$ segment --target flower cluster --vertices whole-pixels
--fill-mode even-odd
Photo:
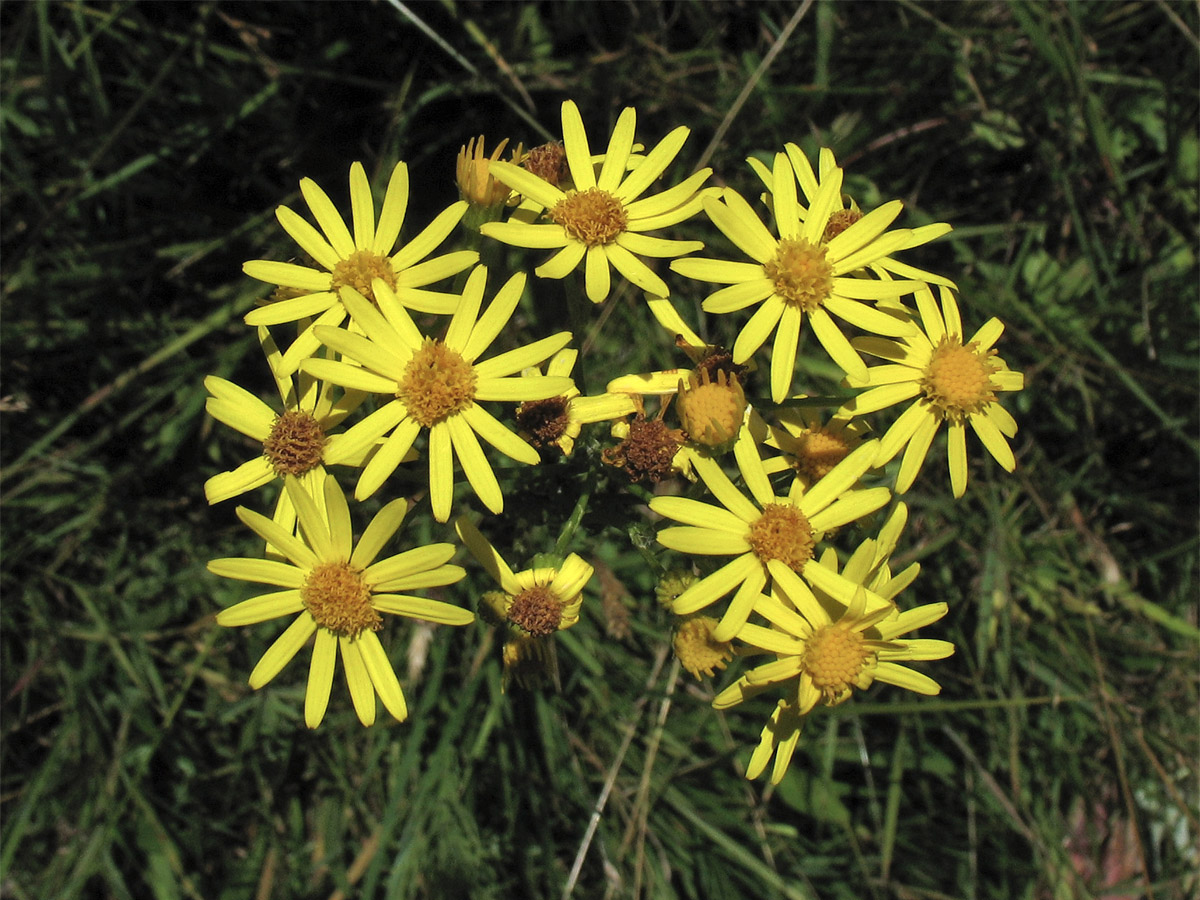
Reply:
[[[636,141],[636,113],[622,111],[601,154],[594,154],[578,108],[570,100],[561,107],[562,140],[526,151],[471,138],[457,158],[458,199],[406,242],[400,241],[410,194],[407,167],[394,166],[378,214],[365,168],[350,166],[350,223],[322,189],[306,178],[300,188],[312,221],[283,206],[276,217],[303,254],[299,261],[253,260],[244,271],[275,289],[244,321],[255,328],[280,399],[276,406],[220,376],[206,378],[209,414],[253,441],[255,455],[204,485],[210,504],[265,489],[277,491],[272,519],[240,506],[236,515],[266,544],[262,557],[214,560],[213,573],[281,589],[225,608],[216,621],[230,627],[295,616],[251,672],[250,687],[260,689],[312,641],[304,720],[315,728],[324,717],[339,655],[353,707],[363,724],[375,722],[377,697],[396,720],[406,716],[405,696],[381,638],[386,614],[441,625],[469,626],[476,613],[448,590],[468,574],[451,561],[462,546],[495,585],[474,600],[479,619],[499,633],[505,683],[528,689],[560,682],[554,636],[580,622],[595,568],[578,553],[589,494],[584,490],[554,545],[516,572],[483,532],[511,536],[513,508],[523,523],[563,520],[512,494],[519,467],[560,464],[575,453],[588,479],[642,484],[630,490],[630,515],[643,500],[658,520],[659,603],[674,616],[673,647],[684,670],[709,678],[740,657],[766,655],[716,694],[712,705],[724,710],[771,691],[777,702],[747,773],[784,777],[806,717],[818,706],[839,704],[878,680],[926,695],[939,692],[935,680],[901,663],[944,658],[953,645],[911,634],[947,614],[945,603],[898,603],[918,572],[915,565],[893,575],[890,562],[907,520],[907,507],[892,498],[911,489],[944,423],[952,494],[961,498],[968,482],[967,425],[1002,469],[1013,471],[1016,422],[998,398],[1024,385],[994,350],[1004,326],[993,317],[972,333],[963,327],[954,282],[900,258],[951,231],[948,224],[901,228],[899,200],[865,211],[844,192],[844,172],[826,148],[813,164],[795,143],[749,167],[764,189],[750,201],[732,187],[707,186],[712,170],[673,173],[690,130],[680,125],[647,151]],[[681,357],[652,372],[624,372],[571,346],[573,332],[537,333],[537,309],[565,281],[566,317],[577,331],[594,305],[634,292],[651,331],[674,343]],[[697,299],[706,315],[734,318],[740,327],[730,349],[705,341],[680,313],[671,294]],[[424,516],[459,539],[385,553],[407,519]],[[343,480],[350,469],[355,502],[385,501],[355,542]],[[738,258],[705,256],[704,222],[724,236]],[[605,368],[603,389],[587,395],[584,372]],[[823,396],[811,384],[813,372],[836,372]],[[806,329],[821,347],[814,359],[800,353]],[[878,412],[903,405],[886,428],[875,423]],[[521,251],[532,250],[532,281],[519,266]],[[691,219],[688,238],[661,235]],[[843,565],[835,547],[858,537]],[[584,444],[583,429],[604,422]]]

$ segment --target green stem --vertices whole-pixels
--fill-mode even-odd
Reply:
[[[560,559],[565,558],[569,546],[580,526],[583,517],[586,512],[590,498],[590,490],[585,490],[579,498],[570,516],[564,525],[554,549],[554,554]]]

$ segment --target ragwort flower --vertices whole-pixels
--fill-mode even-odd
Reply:
[[[515,677],[522,686],[531,686],[546,676],[557,677],[553,645],[550,641],[554,634],[578,623],[584,590],[595,570],[574,552],[558,565],[541,566],[515,573],[490,543],[468,519],[460,517],[455,521],[457,533],[470,552],[502,589],[485,595],[481,616],[505,629],[506,641],[504,649],[505,682]]]
[[[779,237],[772,235],[740,194],[727,187],[719,200],[710,197],[702,202],[713,224],[754,261],[748,262],[695,258],[674,260],[670,268],[686,277],[727,286],[706,298],[702,309],[722,315],[759,304],[732,347],[734,363],[744,363],[776,331],[771,366],[771,398],[778,404],[788,395],[793,375],[801,326],[806,316],[817,338],[832,358],[845,372],[865,377],[866,366],[832,317],[837,317],[868,332],[891,336],[907,335],[915,328],[899,311],[885,311],[862,301],[894,300],[917,289],[919,282],[853,277],[862,268],[879,263],[895,251],[912,245],[913,233],[905,229],[886,231],[903,207],[898,200],[882,205],[828,239],[826,235],[833,213],[841,208],[842,169],[833,167],[822,180],[807,210],[798,203],[795,174],[786,154],[777,154],[773,171],[773,211]]]
[[[623,109],[613,132],[598,176],[593,167],[587,135],[576,105],[568,100],[561,106],[564,149],[574,188],[566,192],[520,167],[502,162],[491,163],[491,171],[516,191],[545,208],[551,224],[532,224],[515,220],[485,224],[481,233],[511,245],[540,249],[558,249],[556,254],[534,270],[538,277],[562,279],[584,262],[586,295],[594,304],[610,296],[610,265],[633,284],[657,296],[668,296],[668,286],[638,257],[671,258],[703,248],[700,241],[668,240],[649,236],[646,232],[677,224],[698,212],[703,194],[699,188],[712,172],[705,168],[666,191],[648,198],[638,199],[672,162],[690,132],[684,125],[673,130],[628,175],[625,170],[633,144],[636,116],[634,108]]]
[[[908,491],[921,468],[936,433],[943,423],[947,424],[950,479],[954,498],[962,497],[967,484],[966,427],[968,423],[1000,466],[1010,473],[1015,467],[1015,458],[1007,441],[1017,434],[1017,421],[998,403],[997,392],[1022,390],[1024,375],[1010,370],[993,348],[1003,331],[1003,324],[993,316],[967,340],[953,292],[941,286],[941,312],[928,287],[915,293],[923,328],[899,342],[868,337],[856,340],[856,346],[869,354],[888,360],[890,364],[871,367],[865,376],[849,378],[850,386],[871,388],[846,404],[846,411],[858,417],[911,399],[915,401],[892,425],[881,439],[878,466],[884,465],[906,447],[897,478],[896,493]]]
[[[447,625],[465,625],[475,620],[471,611],[402,592],[456,583],[466,574],[461,567],[446,564],[455,553],[454,545],[443,543],[420,547],[377,561],[376,557],[398,529],[408,508],[406,499],[395,500],[381,508],[354,546],[349,510],[343,492],[331,476],[324,481],[324,513],[295,478],[289,475],[284,485],[298,513],[301,529],[297,537],[263,516],[239,506],[237,516],[287,560],[229,558],[210,561],[208,570],[220,576],[277,586],[284,589],[248,599],[218,613],[217,623],[224,626],[248,625],[295,614],[293,622],[269,648],[250,674],[249,684],[255,691],[272,680],[308,640],[315,635],[305,700],[305,721],[309,728],[316,728],[327,711],[336,659],[340,652],[354,708],[363,725],[372,725],[376,716],[375,693],[395,719],[404,721],[408,712],[401,686],[376,633],[383,627],[382,612]]]
[[[523,435],[537,446],[556,445],[566,457],[571,455],[583,425],[618,419],[637,412],[637,404],[634,398],[627,394],[607,392],[597,396],[582,396],[577,388],[573,387],[562,395],[524,402],[516,409],[516,421]],[[546,365],[546,376],[569,377],[578,356],[578,350],[565,348],[554,355]],[[542,373],[536,368],[528,368],[522,374],[528,377],[541,377]]]
[[[394,398],[344,433],[340,451],[349,456],[389,435],[364,468],[354,494],[359,501],[373,495],[407,454],[421,430],[428,431],[429,484],[433,514],[438,521],[448,521],[453,499],[454,459],[457,455],[471,488],[492,512],[501,513],[504,501],[496,476],[478,441],[477,434],[507,456],[530,465],[541,461],[537,451],[487,412],[477,401],[530,401],[562,394],[574,387],[570,377],[510,377],[524,368],[540,363],[571,340],[570,332],[562,332],[483,361],[478,361],[511,318],[524,288],[525,275],[515,275],[502,287],[484,314],[479,316],[488,274],[482,265],[472,272],[443,340],[423,337],[386,282],[376,278],[373,286],[377,305],[370,303],[356,289],[343,288],[343,301],[363,335],[328,327],[317,329],[317,338],[343,355],[343,361],[308,359],[303,364],[304,370],[337,384]]]
[[[714,460],[699,454],[692,460],[694,468],[721,506],[678,496],[659,496],[650,501],[652,511],[683,524],[660,531],[657,540],[665,547],[683,553],[735,557],[732,561],[688,588],[673,604],[678,616],[693,613],[734,591],[733,597],[712,638],[718,641],[731,639],[747,621],[768,581],[784,584],[791,593],[810,592],[806,581],[821,587],[850,603],[854,585],[821,567],[815,560],[816,546],[827,531],[856,520],[884,506],[891,494],[886,488],[850,489],[873,464],[879,445],[871,441],[852,453],[814,487],[805,492],[795,480],[787,497],[777,497],[756,454],[737,453],[738,464],[754,499],[750,499],[737,488]]]
[[[736,636],[749,650],[774,654],[776,659],[749,670],[713,700],[714,709],[727,709],[772,687],[782,687],[787,696],[778,703],[747,768],[747,777],[753,779],[763,772],[774,754],[771,782],[778,784],[786,772],[807,715],[819,704],[838,705],[850,697],[854,689],[864,690],[875,681],[893,684],[923,695],[935,695],[941,691],[937,682],[899,662],[942,659],[954,653],[952,643],[927,639],[896,640],[908,632],[941,619],[948,612],[946,603],[934,603],[899,612],[894,605],[858,584],[848,602],[821,590],[794,592],[777,582],[770,598],[762,596],[754,609],[771,623],[769,628],[747,623]],[[827,559],[815,565],[834,575],[837,567],[826,567]]]
[[[348,286],[373,301],[373,282],[380,278],[404,306],[421,312],[452,314],[459,296],[423,289],[464,270],[479,259],[476,251],[457,251],[425,259],[453,230],[469,207],[464,200],[451,205],[412,240],[392,255],[404,221],[409,193],[407,165],[400,161],[393,170],[377,223],[370,188],[362,163],[355,162],[350,169],[350,183],[353,235],[327,194],[309,178],[301,179],[301,192],[321,231],[289,208],[281,205],[276,211],[279,222],[314,262],[314,267],[269,260],[247,261],[242,268],[249,277],[295,290],[299,295],[257,308],[244,317],[248,325],[274,325],[318,316],[289,347],[283,358],[285,373],[294,372],[302,359],[313,354],[319,345],[314,327],[340,325],[346,315],[340,291]]]
[[[302,372],[294,376],[282,374],[282,356],[266,328],[259,326],[258,335],[281,398],[283,412],[277,412],[258,397],[224,378],[209,375],[203,383],[211,395],[206,402],[206,410],[212,417],[262,444],[261,453],[232,470],[212,476],[204,485],[206,499],[213,504],[256,489],[288,475],[297,477],[309,495],[321,506],[327,454],[336,453],[341,435],[330,433],[365,399],[363,392],[347,391],[334,400],[334,386]],[[295,511],[286,491],[280,491],[273,520],[287,531],[295,527]],[[355,456],[344,458],[347,464],[360,465],[368,447]]]

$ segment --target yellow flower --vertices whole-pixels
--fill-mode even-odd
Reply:
[[[741,492],[713,459],[698,454],[693,460],[694,468],[721,506],[678,496],[658,496],[649,503],[654,512],[683,524],[659,531],[658,542],[667,548],[688,554],[736,557],[731,562],[696,583],[675,600],[674,612],[688,616],[732,592],[736,592],[712,637],[717,641],[728,640],[746,623],[768,581],[783,584],[792,593],[809,592],[806,581],[824,588],[849,603],[854,586],[816,564],[815,551],[825,532],[859,519],[885,505],[891,494],[886,488],[850,489],[871,466],[879,447],[875,441],[861,446],[812,489],[804,491],[795,480],[787,497],[776,496],[756,451],[737,453],[739,468],[754,499]]]
[[[730,641],[715,641],[712,634],[718,624],[717,620],[709,616],[695,615],[680,619],[676,626],[672,644],[676,656],[685,670],[698,680],[702,674],[712,677],[714,670],[723,670],[733,655]]]
[[[547,642],[557,632],[571,627],[578,622],[584,590],[595,569],[573,552],[558,566],[541,566],[515,573],[495,549],[469,520],[459,516],[455,524],[460,538],[471,553],[501,588],[501,592],[492,592],[487,598],[492,618],[506,627],[507,639],[504,654],[506,682],[515,675],[519,683],[536,679],[539,667],[543,674],[550,674],[553,667],[553,645]]]
[[[427,286],[463,271],[479,259],[476,251],[459,251],[425,259],[453,230],[468,208],[462,200],[445,209],[418,235],[392,255],[404,221],[409,191],[407,166],[401,161],[394,167],[377,223],[371,193],[363,165],[356,161],[349,170],[353,234],[327,194],[309,178],[300,182],[301,191],[320,231],[285,205],[275,211],[280,224],[314,262],[314,267],[269,260],[247,261],[242,268],[249,277],[301,292],[297,296],[258,308],[245,315],[246,323],[254,326],[282,324],[317,315],[316,321],[302,332],[283,356],[285,375],[295,371],[301,360],[313,354],[319,345],[314,328],[339,325],[347,315],[340,298],[342,289],[350,287],[372,300],[374,280],[381,279],[405,307],[427,313],[451,314],[458,300],[457,295],[424,290]]]
[[[627,394],[611,393],[585,397],[574,387],[561,395],[539,400],[526,401],[517,408],[516,419],[523,435],[536,446],[550,444],[558,447],[565,456],[570,456],[583,425],[616,419],[633,414],[637,408],[636,400]],[[546,376],[569,377],[578,355],[578,350],[566,348],[555,354],[546,366]],[[521,372],[525,377],[542,377],[536,366]]]
[[[924,695],[937,695],[941,687],[932,679],[899,663],[903,661],[944,659],[955,651],[951,642],[925,639],[896,640],[902,635],[943,618],[948,605],[934,602],[899,613],[891,599],[916,576],[914,566],[893,583],[885,562],[907,515],[902,505],[884,527],[880,540],[864,542],[839,578],[854,586],[848,600],[822,589],[796,591],[778,581],[770,597],[760,597],[754,609],[770,623],[770,628],[748,623],[739,630],[736,638],[747,646],[738,652],[764,652],[776,655],[774,660],[749,670],[714,699],[713,707],[725,710],[773,687],[782,687],[787,695],[778,704],[748,765],[747,778],[757,778],[775,755],[771,781],[778,784],[787,769],[806,717],[818,704],[837,705],[850,697],[854,688],[865,689],[878,680]],[[837,556],[831,550],[815,565],[827,574],[837,575]],[[863,585],[865,580],[883,593]]]
[[[504,139],[494,148],[490,157],[484,154],[484,137],[480,134],[477,144],[474,138],[461,148],[456,161],[456,179],[461,199],[476,207],[488,209],[500,206],[507,202],[512,192],[509,187],[495,178],[489,167],[498,160],[508,143],[508,139]],[[512,162],[517,163],[522,157],[522,150],[519,144],[510,157]]]
[[[787,143],[785,150],[805,198],[811,206],[819,190],[821,182],[837,167],[832,149],[822,147],[819,152],[819,168],[816,173],[801,149],[795,143]],[[954,287],[954,283],[944,277],[898,261],[888,256],[866,265],[867,269],[885,281],[894,275],[904,279]],[[844,203],[831,212],[821,239],[827,242],[864,216],[852,197],[843,197]],[[890,252],[896,252],[925,244],[950,232],[952,228],[948,223],[934,223],[909,230],[909,241]],[[768,191],[761,197],[767,205],[773,209],[772,195],[774,180],[773,170],[756,158],[749,158],[747,162],[764,183]],[[801,216],[807,213],[801,206]]]
[[[729,375],[723,370],[717,370],[715,378],[709,376],[709,369],[701,368],[698,375],[690,375],[686,381],[679,379],[676,408],[682,426],[691,442],[719,451],[731,447],[742,427],[748,407],[744,392],[736,375]]]
[[[760,420],[752,425],[752,430],[764,433],[766,445],[778,449],[781,455],[763,462],[769,474],[791,469],[806,490],[815,484],[863,442],[867,429],[862,422],[853,420],[844,410],[839,410],[826,421],[821,415],[818,407],[803,404],[807,397],[800,395],[791,399],[802,405],[783,407],[775,410],[770,422]]]
[[[914,402],[893,424],[881,439],[878,466],[884,465],[906,447],[897,477],[896,491],[901,494],[910,488],[923,463],[933,439],[943,422],[947,425],[950,478],[954,497],[962,497],[967,484],[966,427],[968,422],[994,459],[1010,473],[1015,467],[1015,458],[1007,441],[1017,434],[1017,422],[998,402],[996,393],[1023,389],[1024,375],[1010,370],[992,348],[1003,332],[1003,324],[994,316],[969,338],[965,337],[955,296],[948,288],[940,287],[941,311],[928,287],[917,292],[916,299],[924,329],[899,342],[863,337],[854,343],[866,353],[888,360],[890,364],[871,367],[865,377],[848,379],[851,386],[871,388],[844,406],[850,415],[864,415],[915,398]]]
[[[327,455],[336,451],[342,435],[330,434],[366,397],[361,391],[346,391],[335,402],[332,385],[302,373],[295,377],[282,374],[281,354],[265,327],[259,327],[258,335],[282,401],[282,412],[277,412],[256,396],[224,378],[209,375],[203,383],[211,395],[206,402],[206,410],[212,417],[260,443],[262,452],[235,469],[212,476],[204,485],[206,499],[213,504],[256,489],[288,474],[297,477],[309,495],[321,505]],[[293,530],[295,523],[295,511],[285,491],[281,491],[272,520],[287,530]],[[355,458],[347,458],[347,464],[360,465],[367,448]]]
[[[381,612],[448,625],[465,625],[475,620],[472,613],[455,606],[399,592],[457,583],[466,573],[460,567],[446,564],[456,551],[452,544],[432,544],[376,561],[378,554],[399,528],[407,509],[407,500],[392,501],[379,511],[354,546],[349,510],[344,495],[332,476],[323,483],[324,514],[295,477],[287,476],[285,486],[302,524],[299,538],[263,516],[239,506],[237,516],[288,561],[230,558],[211,561],[207,569],[220,576],[277,586],[284,589],[248,599],[218,613],[217,623],[224,626],[250,625],[288,615],[299,614],[263,656],[250,675],[249,684],[255,691],[271,681],[314,634],[315,638],[305,698],[305,721],[310,729],[319,726],[327,707],[339,649],[355,711],[363,725],[372,725],[376,716],[375,693],[395,719],[403,721],[408,714],[403,692],[376,632],[382,628]]]
[[[364,337],[339,328],[318,328],[316,337],[352,362],[312,359],[303,362],[304,370],[342,386],[395,397],[344,433],[341,452],[351,454],[389,434],[382,446],[364,468],[354,494],[359,501],[373,495],[407,454],[421,430],[428,431],[429,484],[433,514],[438,521],[447,521],[452,508],[455,454],[474,492],[494,514],[503,511],[503,498],[496,476],[478,441],[477,434],[505,455],[530,465],[540,461],[537,451],[482,408],[478,401],[529,401],[562,394],[574,387],[570,378],[555,376],[537,378],[510,377],[522,369],[539,363],[570,341],[570,332],[562,332],[480,362],[479,358],[509,322],[524,289],[525,275],[515,275],[501,288],[483,316],[479,315],[487,279],[487,270],[481,266],[472,271],[443,341],[422,336],[387,284],[377,278],[373,286],[378,306],[367,301],[358,291],[344,287],[342,299]]]
[[[703,248],[702,242],[667,240],[648,236],[646,232],[677,224],[698,212],[703,194],[699,188],[712,172],[706,167],[672,188],[651,197],[639,199],[674,159],[690,132],[684,125],[677,128],[652,149],[641,163],[626,176],[626,166],[633,144],[636,116],[634,108],[623,109],[614,129],[598,176],[594,170],[588,140],[577,106],[570,100],[562,105],[564,148],[574,188],[566,192],[518,166],[501,162],[492,163],[492,172],[519,193],[545,208],[551,224],[532,224],[515,220],[485,224],[481,233],[507,244],[538,249],[559,249],[553,257],[534,270],[537,277],[561,279],[584,262],[586,295],[597,304],[610,294],[610,264],[631,283],[657,296],[668,296],[669,288],[639,257],[670,258]]]
[[[807,210],[798,203],[794,170],[786,154],[777,154],[773,171],[773,209],[779,237],[772,235],[737,191],[726,188],[720,200],[710,198],[703,201],[705,211],[716,226],[754,261],[744,262],[699,258],[674,260],[670,268],[686,277],[727,286],[706,298],[702,309],[722,315],[760,304],[741,331],[733,347],[733,362],[744,363],[776,331],[771,366],[771,394],[773,402],[781,403],[790,391],[801,327],[805,316],[824,349],[845,372],[865,377],[866,367],[830,314],[867,331],[890,336],[907,335],[916,328],[897,310],[881,310],[862,301],[894,300],[919,288],[919,282],[852,277],[861,268],[881,264],[893,252],[913,245],[913,232],[906,230],[886,231],[903,207],[898,200],[882,205],[826,241],[825,235],[834,212],[841,209],[842,170],[836,167],[825,173]]]

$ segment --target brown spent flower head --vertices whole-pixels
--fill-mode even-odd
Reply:
[[[828,220],[821,239],[822,244],[827,243],[864,217],[858,209],[842,209],[833,211]]]
[[[564,145],[561,141],[553,141],[530,150],[520,162],[523,168],[555,187],[568,175],[568,168]]]
[[[263,442],[263,455],[269,462],[277,475],[301,475],[315,468],[322,463],[324,449],[328,439],[317,420],[311,413],[298,410],[290,410],[282,413],[276,418],[269,435]]]
[[[706,353],[694,362],[697,372],[706,372],[711,382],[717,380],[718,373],[724,372],[726,376],[736,377],[740,382],[751,367],[747,365],[734,364],[731,352],[722,346],[713,346],[708,348]],[[676,336],[676,345],[687,351],[688,346],[681,336]]]
[[[715,670],[723,670],[733,655],[731,641],[714,641],[712,634],[719,621],[709,616],[697,615],[679,620],[673,640],[673,648],[676,656],[685,670],[698,679],[703,675],[712,676]]]
[[[553,634],[560,629],[563,618],[564,604],[548,585],[536,585],[513,597],[507,611],[507,621],[523,634],[532,637],[543,637]]]
[[[661,416],[648,420],[640,413],[629,425],[629,436],[612,448],[606,448],[602,453],[602,458],[605,463],[625,470],[632,482],[639,482],[645,478],[656,483],[672,475],[674,457],[687,438],[680,429],[670,429],[661,421]]]
[[[515,413],[515,419],[523,437],[536,447],[553,444],[566,432],[570,422],[568,411],[568,399],[562,395],[542,400],[526,401],[518,406]]]
[[[728,376],[724,370],[718,370],[716,380],[711,379],[708,369],[701,368],[697,374],[690,375],[686,384],[681,378],[677,398],[677,410],[681,425],[692,442],[714,448],[723,447],[737,438],[747,407],[745,395],[736,376]]]

